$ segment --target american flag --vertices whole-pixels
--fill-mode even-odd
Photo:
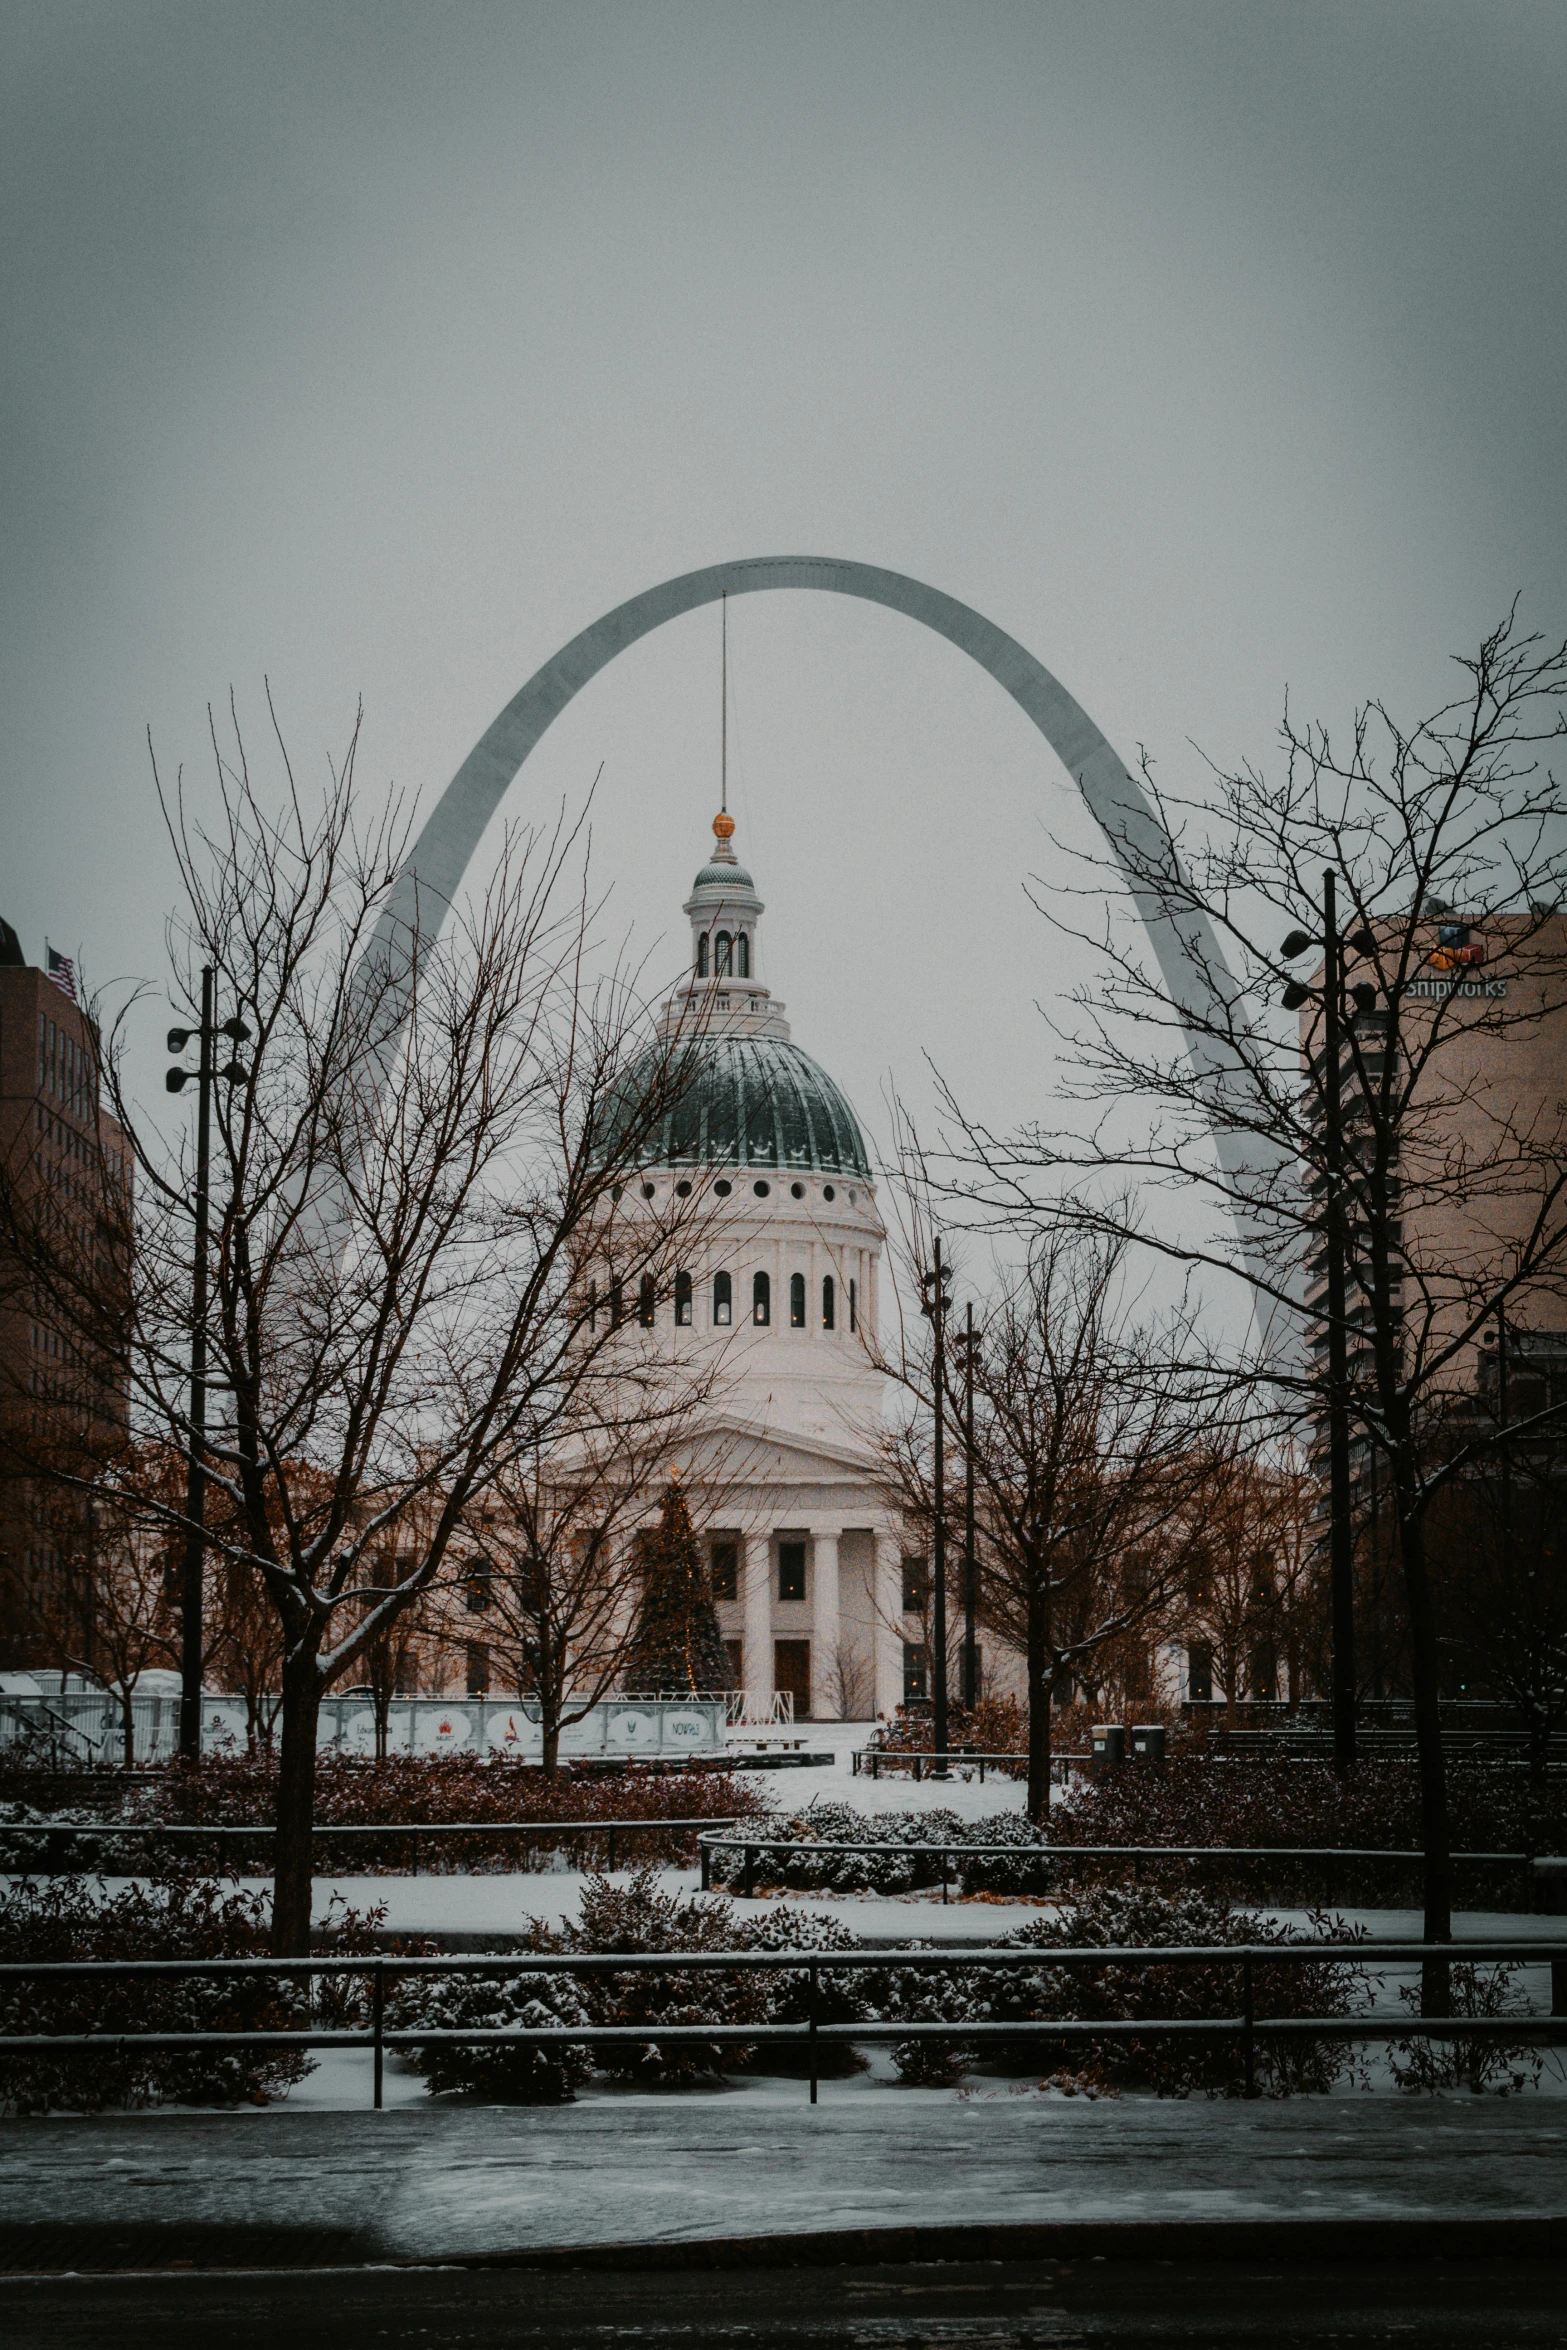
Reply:
[[[46,943],[46,963],[47,975],[74,1004],[77,1000],[74,959],[60,954]]]

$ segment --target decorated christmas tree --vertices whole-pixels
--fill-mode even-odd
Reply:
[[[718,1626],[709,1579],[680,1484],[673,1480],[667,1487],[657,1527],[643,1538],[643,1587],[640,1609],[623,1674],[624,1687],[641,1695],[725,1690],[734,1678]]]

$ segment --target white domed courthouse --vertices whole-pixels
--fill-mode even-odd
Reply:
[[[873,1361],[883,1229],[864,1138],[854,1112],[829,1075],[799,1046],[763,977],[757,937],[764,904],[732,848],[733,818],[714,819],[715,845],[684,906],[692,931],[690,967],[660,1011],[660,1039],[691,1038],[692,1074],[644,1155],[643,1197],[700,1201],[699,1269],[678,1277],[673,1298],[658,1308],[655,1347],[717,1349],[718,1372],[682,1457],[688,1500],[711,1565],[722,1633],[749,1712],[759,1713],[777,1690],[792,1694],[796,1717],[868,1718],[901,1702],[904,1675],[898,1512],[878,1489],[874,1434],[881,1424],[884,1382]]]

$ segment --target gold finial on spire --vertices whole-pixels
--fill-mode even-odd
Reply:
[[[715,835],[723,843],[731,839],[736,829],[736,820],[724,810],[714,817],[712,828]]]

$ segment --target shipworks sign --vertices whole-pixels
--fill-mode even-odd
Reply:
[[[1455,996],[1498,999],[1507,997],[1507,980],[1477,976],[1486,961],[1486,943],[1464,923],[1439,924],[1437,943],[1427,957],[1428,964],[1442,976],[1436,978],[1422,977],[1406,982],[1406,995],[1444,1000]]]

